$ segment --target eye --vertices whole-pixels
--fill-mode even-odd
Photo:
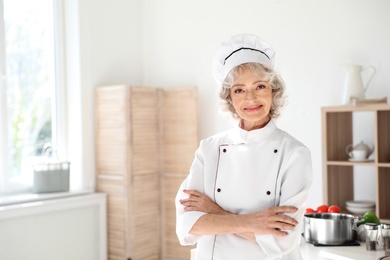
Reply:
[[[236,94],[238,94],[243,92],[243,89],[239,88],[237,88],[232,91]]]
[[[263,84],[259,84],[261,85],[258,85],[256,89],[265,89],[267,86]]]

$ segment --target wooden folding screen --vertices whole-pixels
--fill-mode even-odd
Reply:
[[[199,141],[198,124],[197,91],[195,87],[165,88],[122,86],[96,87],[95,98],[96,177],[96,191],[108,193],[108,257],[113,260],[162,259],[189,259],[189,247],[183,247],[179,245],[175,232],[175,214],[174,197],[181,182],[187,174]]]

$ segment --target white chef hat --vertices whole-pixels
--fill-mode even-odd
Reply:
[[[271,69],[274,69],[274,59],[275,53],[272,46],[256,35],[252,34],[240,34],[231,37],[222,42],[213,60],[212,71],[213,76],[219,86],[220,86],[230,71],[235,67],[244,63],[253,62],[262,64]]]

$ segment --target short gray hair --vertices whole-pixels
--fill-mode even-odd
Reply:
[[[272,95],[273,95],[271,107],[269,114],[271,118],[275,118],[279,117],[281,110],[284,106],[286,102],[285,91],[285,84],[283,80],[279,74],[275,71],[266,67],[259,63],[244,63],[233,68],[226,77],[222,84],[219,96],[222,101],[222,108],[223,110],[231,113],[234,118],[239,119],[239,117],[234,108],[232,102],[230,95],[230,89],[236,82],[240,72],[245,68],[249,69],[255,77],[268,82],[272,88]]]

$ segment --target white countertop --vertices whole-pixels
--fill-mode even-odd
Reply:
[[[360,246],[325,246],[319,247],[309,243],[306,243],[304,238],[302,237],[300,244],[302,255],[304,260],[376,260],[381,257],[385,256],[385,250],[371,251],[367,251],[366,248],[365,243],[360,243]],[[196,248],[191,250],[191,260],[195,259]]]
[[[325,246],[319,247],[309,243],[306,243],[303,237],[302,237],[300,245],[302,254],[304,260],[357,260],[376,260],[380,257],[386,256],[384,250],[371,251],[367,251],[366,248],[365,243],[360,243],[360,246]]]

